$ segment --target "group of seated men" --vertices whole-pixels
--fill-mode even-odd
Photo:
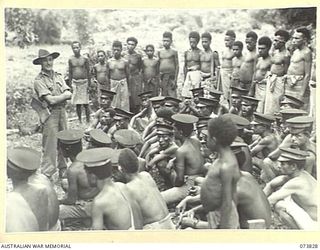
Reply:
[[[264,114],[256,112],[259,100],[253,97],[243,95],[241,88],[231,87],[231,106],[229,110],[220,103],[223,93],[215,90],[205,93],[204,88],[195,88],[191,90],[192,97],[183,100],[168,96],[154,96],[150,90],[139,94],[141,105],[140,111],[136,114],[110,106],[116,93],[102,88],[99,100],[100,108],[95,114],[92,123],[85,131],[72,129],[63,130],[57,133],[58,145],[69,163],[60,183],[65,191],[64,197],[59,199],[53,185],[48,178],[39,173],[40,159],[39,153],[31,148],[23,147],[8,149],[7,160],[7,174],[12,183],[12,191],[7,193],[6,232],[45,231],[58,231],[73,220],[80,219],[91,230],[117,230],[182,229],[186,228],[201,229],[228,229],[271,228],[273,210],[288,228],[313,230],[317,227],[316,162],[315,140],[312,134],[314,119],[301,109],[301,103],[289,94],[282,100],[279,113],[275,115]],[[231,113],[234,103],[239,103],[239,114]]]

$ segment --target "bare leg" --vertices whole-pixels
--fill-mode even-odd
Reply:
[[[80,123],[82,123],[81,114],[81,104],[77,104],[76,106],[76,110],[78,118]]]

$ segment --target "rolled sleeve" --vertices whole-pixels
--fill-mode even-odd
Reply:
[[[43,96],[50,95],[52,94],[50,90],[48,88],[44,81],[43,81],[40,79],[36,79],[34,82],[34,88],[36,92],[38,95],[38,96],[40,100]]]

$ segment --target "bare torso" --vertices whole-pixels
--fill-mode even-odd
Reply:
[[[207,50],[209,51],[201,51],[200,56],[200,68],[201,72],[207,73],[211,73],[211,71],[213,67],[213,54],[212,50]]]
[[[97,81],[101,84],[105,85],[107,82],[107,66],[108,65],[99,63],[94,66],[94,67]]]
[[[127,186],[131,194],[137,201],[141,209],[142,214],[144,222],[143,223],[144,225],[158,221],[159,221],[167,216],[169,212],[165,202],[155,182],[152,178],[149,173],[145,172],[140,172],[136,177],[127,184]]]
[[[300,75],[304,76],[307,72],[305,72],[305,58],[307,54],[311,57],[311,53],[309,48],[305,48],[301,50],[299,49],[297,49],[294,51],[290,61],[290,63],[287,74],[290,75]]]
[[[71,73],[72,71],[71,78],[76,80],[83,79],[88,79],[89,65],[88,59],[82,56],[78,57],[72,56],[69,60],[69,69]]]
[[[282,76],[287,73],[286,72],[287,66],[284,64],[287,64],[289,59],[287,54],[286,50],[281,51],[277,50],[275,50],[272,55],[271,58],[272,65],[270,70],[272,74],[276,74],[278,76]]]
[[[240,81],[244,83],[251,83],[254,72],[254,64],[257,57],[255,49],[254,51],[247,51],[244,56],[244,60],[242,64],[241,65],[239,73],[240,75]]]
[[[125,60],[121,58],[119,59],[111,58],[108,62],[109,74],[109,78],[113,80],[120,80],[126,78],[126,69],[128,66],[128,62]]]
[[[183,144],[178,150],[178,151],[182,152],[185,156],[184,162],[185,164],[185,175],[198,175],[202,173],[202,168],[204,164],[204,159],[201,152],[201,145],[199,141],[197,139],[193,138],[188,138]]]
[[[127,54],[123,57],[128,61],[129,67],[129,72],[131,74],[129,75],[138,73],[141,69],[141,64],[142,60],[141,55],[135,52],[131,53],[133,54]]]
[[[266,78],[266,73],[270,70],[271,64],[271,57],[269,56],[265,58],[259,57],[257,62],[254,74],[254,80],[259,81],[259,82]]]
[[[155,58],[150,59],[148,58],[144,58],[142,62],[142,68],[143,76],[144,80],[148,80],[153,78],[154,77],[158,76],[159,68],[159,60]]]
[[[232,60],[234,56],[233,50],[230,48],[226,48],[222,51],[221,58],[222,56],[221,68],[232,68]]]
[[[200,55],[201,51],[198,47],[197,49],[191,50],[191,49],[185,52],[185,65],[187,69],[191,69],[198,70],[200,69]]]
[[[163,49],[165,50],[160,50],[158,54],[159,60],[159,71],[162,73],[168,73],[175,74],[177,65],[176,64],[177,55],[177,51],[170,49]]]

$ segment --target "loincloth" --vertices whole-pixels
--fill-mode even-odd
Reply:
[[[301,97],[305,95],[302,92],[304,80],[304,76],[302,75],[286,75],[284,80],[285,82],[285,94],[292,95],[290,96]]]
[[[71,103],[75,105],[80,104],[88,104],[89,102],[88,82],[88,79],[72,79],[72,87],[73,91],[71,101]]]
[[[114,97],[111,105],[114,107],[115,107],[129,111],[129,95],[128,84],[126,78],[120,80],[116,80],[110,79],[110,90],[114,92],[116,92],[116,94]]]
[[[233,200],[232,203],[232,207],[230,215],[227,223],[226,228],[231,229],[239,229],[240,227],[239,221],[239,217],[237,209],[235,204]],[[207,219],[209,226],[210,229],[220,229],[221,215],[221,211],[216,211],[210,211],[207,215]]]
[[[185,81],[182,87],[181,94],[181,96],[186,97],[191,97],[191,89],[197,88],[200,86],[201,80],[201,74],[200,70],[194,70],[192,71],[188,71],[186,75]]]

